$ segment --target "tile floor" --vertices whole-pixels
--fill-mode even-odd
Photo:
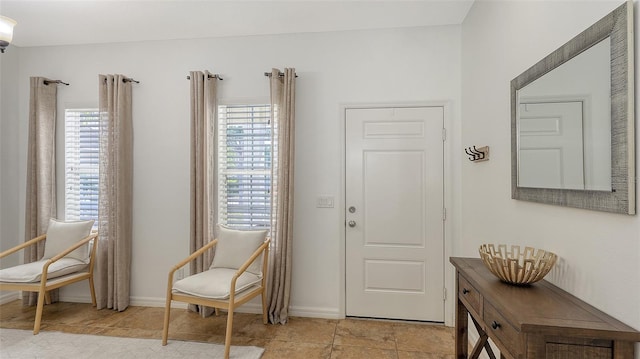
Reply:
[[[291,317],[287,325],[263,325],[261,315],[238,313],[234,316],[233,345],[252,345],[265,348],[263,359],[284,358],[325,359],[377,358],[416,359],[454,359],[454,329],[440,325],[421,323],[352,319],[339,320]],[[164,308],[131,306],[122,313],[106,309],[98,311],[89,304],[63,302],[45,306],[41,330],[100,335],[161,339]],[[219,343],[224,343],[226,315],[201,318],[196,314],[183,309],[174,309],[171,314],[169,340],[186,340]],[[32,330],[36,307],[23,307],[20,301],[14,301],[0,306],[0,327]]]

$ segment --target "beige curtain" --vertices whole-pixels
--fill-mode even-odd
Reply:
[[[278,69],[273,69],[270,78],[272,121],[274,139],[273,144],[274,149],[272,173],[272,214],[271,235],[272,241],[269,264],[268,285],[268,310],[270,322],[284,324],[288,319],[288,310],[290,299],[292,258],[294,191],[295,107],[295,68],[284,68],[283,77]]]
[[[99,75],[100,147],[100,162],[99,169],[100,175],[99,202],[99,241],[96,265],[96,292],[98,309],[109,308],[119,311],[125,310],[129,306],[130,292],[132,234],[133,137],[131,80],[121,75]]]
[[[216,150],[217,139],[215,130],[217,105],[216,101],[217,77],[206,71],[190,71],[190,82],[191,166],[190,207],[190,249],[191,253],[199,249],[211,241],[216,220],[217,199]],[[195,274],[207,270],[211,264],[213,257],[213,253],[208,253],[190,262],[190,273]],[[202,316],[210,316],[214,309],[190,305],[191,310],[200,312]]]
[[[41,77],[30,77],[30,88],[29,126],[26,181],[25,242],[46,232],[50,218],[56,218],[56,205],[55,136],[57,105],[57,85],[53,83],[45,84],[46,79]],[[44,253],[44,243],[40,242],[37,247],[31,246],[25,249],[23,262],[27,263],[39,260]],[[31,292],[23,292],[23,305],[35,305],[37,301],[37,293]],[[51,301],[58,301],[58,290],[50,291]]]

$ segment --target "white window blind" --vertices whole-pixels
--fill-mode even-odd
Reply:
[[[270,105],[221,105],[218,109],[218,183],[219,187],[218,196],[218,223],[225,224],[233,228],[269,228],[271,217],[271,184],[272,148],[272,131],[270,121]]]
[[[97,109],[65,109],[65,219],[70,220],[96,220],[95,226],[97,226],[98,213],[99,169],[99,113]]]

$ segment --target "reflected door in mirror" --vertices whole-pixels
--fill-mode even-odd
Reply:
[[[582,102],[560,102],[556,103],[543,103],[521,104],[519,110],[519,127],[520,141],[518,185],[522,187],[584,189],[584,182],[583,129]]]

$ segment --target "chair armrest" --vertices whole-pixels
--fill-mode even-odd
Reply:
[[[47,234],[43,234],[19,245],[0,253],[0,258],[2,258],[6,256],[16,252],[27,247],[35,244],[40,241],[45,239]]]
[[[84,238],[55,256],[50,259],[44,264],[41,277],[41,284],[43,289],[47,279],[48,267],[52,264],[83,245],[87,244],[89,241],[94,240],[98,237],[98,233],[96,232]]]
[[[92,244],[89,263],[89,271],[92,275],[94,269],[95,263],[96,254],[99,241],[99,238],[96,238]],[[94,234],[98,235],[100,233],[96,231],[91,231],[92,236]]]
[[[264,252],[265,252],[269,245],[271,239],[266,239],[243,265],[237,270],[232,278],[231,283],[231,289],[230,293],[232,297],[235,292],[235,288],[236,282],[238,277],[243,274],[250,265]],[[263,276],[265,275],[263,272]]]
[[[88,236],[77,242],[73,245],[69,247],[62,252],[53,257],[49,260],[52,263],[62,258],[76,249],[77,249],[83,245],[88,243],[88,242],[97,238],[98,234],[99,233],[93,233]]]
[[[196,251],[194,252],[186,258],[184,259],[173,267],[172,268],[169,273],[169,282],[172,282],[172,278],[174,273],[179,269],[196,258],[201,255],[208,250],[213,247],[218,243],[218,239],[214,239],[214,240],[210,242]]]

